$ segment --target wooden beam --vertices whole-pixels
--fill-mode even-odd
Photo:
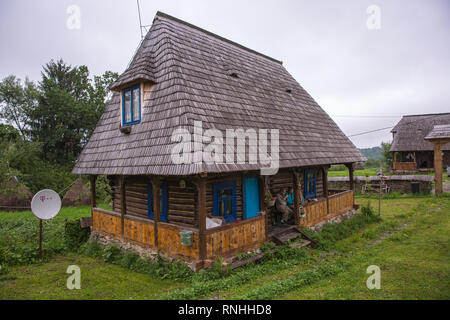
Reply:
[[[442,171],[443,170],[442,165],[442,148],[443,144],[440,142],[436,141],[432,141],[434,144],[434,160],[435,182],[435,194],[442,194],[443,192]]]
[[[269,221],[269,213],[265,203],[265,196],[268,191],[267,188],[267,182],[268,177],[264,175],[259,175],[258,178],[259,178],[260,190],[260,195],[261,211],[265,211],[265,239],[268,239]]]
[[[155,247],[158,248],[158,224],[160,220],[160,212],[161,208],[160,199],[160,191],[162,180],[158,177],[154,177],[150,179],[150,183],[152,184],[153,204],[154,223],[154,227]]]
[[[329,200],[328,181],[328,167],[324,166],[321,167],[322,171],[323,191],[326,199],[327,209],[327,215],[329,215]]]
[[[349,171],[349,189],[353,191],[354,191],[354,178],[353,163],[349,163],[345,164]]]
[[[121,233],[123,236],[124,232],[124,218],[126,214],[126,187],[125,176],[120,176],[120,193],[121,199],[120,197],[121,207]]]
[[[94,208],[96,207],[96,183],[97,175],[92,175],[90,176],[91,194],[91,207]]]
[[[206,248],[207,250],[206,243],[206,178],[201,178],[194,182],[197,188],[197,206],[196,204],[198,218],[199,238],[199,260],[205,260],[207,255]]]
[[[294,168],[293,173],[293,180],[294,184],[293,189],[294,187],[294,216],[295,226],[298,227],[300,223],[299,210],[300,212],[300,201],[301,197],[300,192],[301,194],[300,182],[299,175]]]

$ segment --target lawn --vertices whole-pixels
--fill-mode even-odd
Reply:
[[[430,197],[386,199],[382,201],[382,221],[372,223],[350,231],[340,230],[340,240],[334,242],[332,247],[327,249],[301,250],[284,249],[258,263],[254,263],[225,274],[218,272],[200,273],[181,280],[162,279],[163,277],[134,271],[105,261],[101,257],[91,258],[81,253],[64,250],[49,257],[44,261],[23,265],[9,266],[7,274],[0,274],[0,299],[175,299],[386,299],[450,299],[450,251],[449,247],[450,221],[450,197]],[[378,265],[381,269],[381,290],[369,290],[366,286],[366,270],[369,265]],[[66,289],[67,267],[73,264],[81,268],[81,290]],[[75,218],[84,215],[83,210],[63,209],[59,218],[69,217]],[[15,215],[0,213],[0,222],[16,217],[30,219],[26,212]],[[377,213],[378,200],[359,197],[355,201],[363,205],[370,201]],[[5,236],[0,229],[0,239]]]

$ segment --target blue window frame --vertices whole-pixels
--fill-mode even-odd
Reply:
[[[311,198],[315,198],[316,196],[316,180],[317,174],[316,169],[309,169],[305,170],[305,180],[304,178],[305,184],[305,188],[304,192],[305,194],[304,198],[306,199]]]
[[[214,216],[219,216],[224,218],[227,223],[237,220],[236,215],[236,182],[221,182],[213,184],[214,206]]]
[[[140,84],[136,84],[138,85],[133,86],[122,91],[122,125],[127,126],[125,125],[130,125],[140,123],[141,119],[141,93]]]
[[[167,191],[167,182],[163,182],[161,185],[160,190],[160,204],[161,208],[160,217],[160,221],[165,222],[167,222],[167,198],[168,200]],[[153,194],[152,185],[149,183],[147,187],[148,197],[147,202],[148,200],[148,217],[153,220],[154,220],[153,199]]]

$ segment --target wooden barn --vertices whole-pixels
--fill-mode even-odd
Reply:
[[[434,126],[439,125],[446,125],[450,124],[450,113],[441,113],[439,114],[433,114],[411,115],[403,116],[399,123],[392,129],[393,141],[390,150],[393,154],[393,170],[397,172],[420,171],[434,171],[434,145],[429,141],[425,140],[426,136],[431,132]],[[450,165],[450,142],[442,147],[443,155],[442,159],[444,168]]]
[[[138,246],[150,252],[158,251],[167,256],[183,259],[196,267],[205,266],[220,257],[228,258],[257,248],[274,237],[277,219],[272,206],[272,198],[284,187],[294,187],[294,212],[299,213],[300,199],[303,194],[306,215],[294,214],[293,227],[313,226],[354,209],[353,183],[349,184],[348,190],[334,194],[327,189],[327,170],[331,164],[346,164],[352,177],[354,163],[366,160],[327,114],[284,68],[281,62],[163,13],[158,12],[149,31],[128,67],[110,87],[114,94],[90,139],[76,163],[72,173],[90,175],[92,183],[98,175],[107,175],[112,188],[112,210],[102,210],[95,206],[95,186],[93,190],[92,227],[93,234]],[[214,135],[215,146],[227,152],[226,160],[204,161],[195,157],[207,144],[204,136],[200,142],[194,138],[211,129],[224,133],[228,130],[244,131],[249,141],[242,149],[231,147]],[[180,141],[174,141],[174,133],[181,128],[195,137],[184,146],[194,154],[181,163],[174,162],[173,151]],[[265,147],[279,169],[267,176],[267,162],[253,160]],[[257,145],[252,144],[252,133],[259,132]],[[265,129],[268,145],[262,145]],[[222,222],[219,226],[211,225],[211,221]],[[182,241],[191,237],[192,243]]]

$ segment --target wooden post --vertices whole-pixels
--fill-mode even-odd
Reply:
[[[347,167],[349,171],[349,186],[350,190],[354,191],[354,178],[353,163],[348,163],[350,164],[345,164]]]
[[[90,176],[91,194],[91,207],[94,208],[96,207],[96,183],[97,175],[92,175]]]
[[[260,192],[260,196],[261,210],[265,212],[265,218],[264,216],[265,224],[265,237],[266,241],[268,239],[269,223],[269,213],[265,203],[265,196],[268,190],[267,189],[267,176],[259,175]]]
[[[442,148],[443,144],[441,142],[437,141],[432,141],[434,144],[434,159],[435,181],[435,194],[442,194],[443,192],[442,171]]]
[[[154,225],[154,235],[155,247],[158,248],[158,224],[160,220],[160,212],[161,208],[160,199],[160,195],[161,179],[158,177],[156,177],[151,179],[152,189],[153,199],[153,203]]]
[[[204,178],[200,178],[195,184],[197,188],[197,213],[198,217],[199,235],[199,260],[205,260],[207,256],[206,251],[207,248],[206,243],[206,233],[205,235],[206,227],[206,181]]]
[[[300,192],[301,194],[300,185],[300,180],[298,174],[294,168],[293,172],[294,190],[294,216],[295,226],[299,228],[300,222],[299,212],[300,210],[300,201],[301,197]]]
[[[121,212],[121,235],[125,234],[124,233],[124,218],[126,214],[126,189],[125,176],[120,176],[120,192]]]
[[[322,167],[322,171],[323,179],[322,177],[323,183],[323,191],[326,199],[327,209],[327,215],[329,215],[329,200],[328,181],[328,167],[324,166]]]

